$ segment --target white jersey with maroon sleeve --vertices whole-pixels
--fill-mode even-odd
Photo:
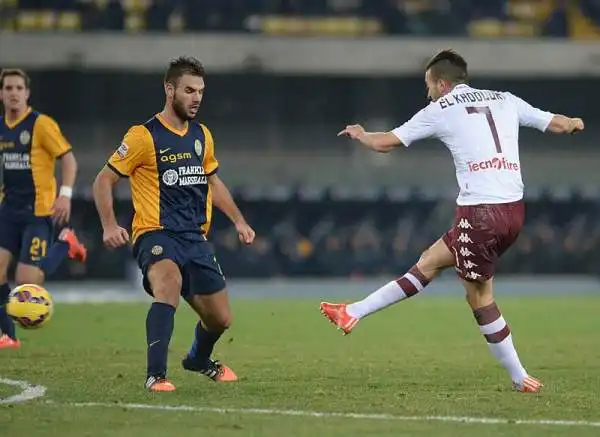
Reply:
[[[430,137],[437,138],[443,142],[450,151],[453,157],[460,191],[457,201],[457,205],[494,204],[511,202],[519,200],[523,197],[523,186],[519,156],[519,127],[523,126],[535,128],[544,132],[555,115],[533,107],[521,99],[508,92],[475,89],[465,84],[457,86],[448,94],[427,106],[416,114],[407,122],[392,131],[406,147],[418,140]]]

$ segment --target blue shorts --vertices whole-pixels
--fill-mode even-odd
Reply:
[[[43,258],[45,257],[53,241],[54,229],[51,217],[36,217],[31,214],[13,210],[6,205],[0,205],[0,247],[10,252],[15,259],[22,263],[39,267]]]
[[[192,239],[165,231],[151,231],[140,236],[134,246],[133,253],[143,274],[143,287],[149,295],[154,296],[147,277],[148,271],[151,265],[164,259],[170,259],[178,266],[182,275],[181,297],[187,298],[195,294],[208,295],[213,294],[225,288],[226,284],[224,276],[211,245],[203,236],[201,240],[197,238]]]

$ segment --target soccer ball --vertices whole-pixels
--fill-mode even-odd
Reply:
[[[33,329],[40,328],[50,320],[53,312],[53,302],[50,293],[43,287],[32,284],[24,284],[17,287],[11,291],[6,308],[7,313],[23,328],[28,329]]]

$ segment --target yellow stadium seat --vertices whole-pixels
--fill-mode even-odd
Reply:
[[[57,15],[55,11],[49,10],[38,11],[39,29],[42,30],[49,30],[54,29],[57,19]]]
[[[136,13],[145,12],[149,8],[150,4],[150,0],[122,0],[122,5],[125,12],[138,12]]]
[[[0,0],[0,7],[5,8],[16,8],[18,5],[18,0]]]
[[[529,21],[531,20],[539,22],[546,21],[552,13],[555,7],[555,0],[510,0],[508,3],[508,14],[515,19]]]
[[[125,29],[127,32],[134,33],[139,32],[145,28],[145,19],[143,15],[138,13],[127,13],[125,21]]]
[[[513,21],[509,21],[504,24],[504,35],[511,37],[524,37],[528,38],[540,35],[540,28],[537,22]]]
[[[259,20],[258,28],[261,32],[272,35],[323,35],[346,36],[371,35],[381,33],[382,29],[382,25],[378,20],[372,19],[364,19],[357,17],[325,17],[303,18],[293,17],[267,16]]]
[[[64,12],[60,13],[57,19],[57,29],[65,31],[76,31],[81,30],[81,17],[79,13],[73,11]]]
[[[37,11],[19,11],[17,15],[16,26],[19,31],[32,31],[40,29],[40,22],[39,15]]]
[[[593,40],[600,39],[600,28],[589,18],[583,15],[578,6],[573,5],[569,7],[568,12],[569,36],[574,39],[587,40]]]
[[[468,33],[471,37],[488,38],[493,38],[502,36],[504,32],[503,25],[500,20],[490,19],[482,19],[480,20],[474,20],[469,23],[467,27]]]
[[[103,10],[107,8],[109,1],[110,0],[93,0],[94,3],[99,10]]]
[[[180,13],[177,12],[173,12],[169,17],[167,21],[167,27],[169,31],[175,33],[183,31],[185,28],[185,21]]]

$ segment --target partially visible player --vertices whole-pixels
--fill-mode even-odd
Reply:
[[[53,119],[32,109],[27,105],[30,92],[30,80],[24,71],[17,69],[5,69],[0,72],[0,98],[4,107],[4,115],[0,117],[0,156],[3,192],[3,198],[0,208],[0,332],[0,348],[20,348],[20,342],[16,337],[14,325],[5,309],[10,291],[7,275],[7,271],[13,257],[18,261],[14,280],[18,285],[26,283],[42,285],[46,277],[53,273],[67,256],[84,262],[87,254],[85,247],[80,243],[72,229],[65,227],[60,233],[57,241],[53,242],[54,224],[61,227],[67,226],[70,218],[72,189],[76,179],[77,163],[69,144],[62,134],[58,125]],[[57,197],[54,173],[56,160],[60,160],[62,169],[62,184]]]
[[[401,145],[408,146],[420,139],[431,137],[440,139],[452,153],[460,190],[453,227],[421,255],[416,265],[400,278],[390,282],[360,301],[348,305],[321,302],[321,310],[325,316],[347,334],[366,316],[415,295],[422,290],[443,270],[453,266],[464,286],[468,303],[493,355],[510,375],[515,389],[522,392],[538,392],[542,386],[538,380],[529,375],[521,363],[514,347],[511,332],[494,299],[492,283],[496,264],[499,258],[516,240],[524,222],[523,185],[520,168],[518,139],[520,126],[533,127],[543,132],[570,133],[584,129],[583,120],[538,110],[509,92],[476,89],[468,85],[467,62],[452,50],[445,50],[433,57],[426,68],[425,79],[431,103],[401,126],[389,132],[368,133],[359,125],[347,126],[340,134],[359,141],[365,146],[377,152],[386,153]]]
[[[94,182],[94,197],[104,230],[104,242],[110,249],[128,244],[128,232],[117,224],[113,208],[112,188],[121,177],[129,177],[135,214],[132,224],[134,253],[143,275],[144,289],[155,298],[146,319],[147,347],[147,371],[145,387],[152,391],[172,391],[176,388],[167,378],[167,356],[174,325],[174,317],[181,295],[201,318],[196,327],[194,343],[182,364],[186,370],[202,373],[215,381],[234,381],[238,378],[230,368],[211,358],[214,346],[231,322],[231,314],[225,280],[212,248],[206,237],[211,221],[213,203],[233,222],[243,243],[253,243],[255,234],[240,212],[227,188],[217,175],[219,165],[215,155],[213,138],[208,128],[195,120],[205,89],[204,68],[196,58],[180,57],[169,64],[164,80],[166,103],[163,110],[144,124],[131,127],[120,145]]]

